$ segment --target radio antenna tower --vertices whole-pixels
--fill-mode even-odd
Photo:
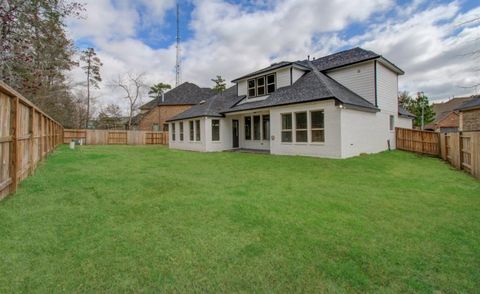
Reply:
[[[180,51],[180,41],[179,22],[179,5],[177,1],[176,10],[176,67],[175,65],[176,73],[176,86],[178,86],[181,82],[181,69],[180,62],[181,64]]]

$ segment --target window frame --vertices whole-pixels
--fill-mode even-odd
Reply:
[[[211,138],[213,142],[219,142],[220,140],[220,119],[212,119],[211,122],[211,132],[212,138]],[[217,128],[216,129],[218,133],[218,136],[215,140],[214,135],[214,130],[215,128]],[[216,122],[219,124],[215,127],[214,125],[214,122]]]
[[[321,144],[325,143],[325,112],[323,109],[319,109],[317,110],[310,110],[309,113],[309,129],[310,139],[310,143],[315,144]],[[312,122],[312,113],[316,113],[319,112],[323,114],[323,128],[314,128]],[[313,135],[313,131],[323,131],[323,141],[313,141],[314,136]]]
[[[261,122],[261,115],[253,115],[252,118],[253,134],[252,139],[255,141],[260,141],[262,137],[261,134],[261,127],[262,129]],[[259,121],[255,122],[255,120],[257,117]],[[257,125],[258,127],[258,133],[257,132]],[[257,138],[257,133],[258,135],[258,137]]]
[[[389,129],[390,131],[394,131],[395,129],[395,117],[394,115],[390,115],[389,118]]]
[[[244,139],[250,141],[252,140],[252,117],[250,116],[245,116],[244,119]],[[247,117],[249,121],[248,128],[248,133],[247,130]],[[248,138],[247,136],[248,134]]]
[[[201,142],[201,131],[200,120],[195,120],[195,142]]]
[[[277,90],[276,83],[277,85],[276,73],[274,72],[272,73],[271,73],[259,76],[253,78],[247,79],[247,98],[252,98],[265,96],[270,94],[276,91]],[[267,78],[271,76],[272,76],[274,77],[273,82],[269,83]],[[267,87],[271,85],[275,86],[273,91],[269,91]],[[263,88],[263,94],[259,94],[259,88]],[[263,85],[259,85],[258,81],[263,79]],[[250,95],[250,90],[254,90],[254,95]],[[251,87],[249,82],[253,82],[253,86]]]
[[[189,136],[190,142],[195,142],[194,126],[194,122],[195,121],[191,120],[189,122]]]
[[[184,125],[183,121],[181,122],[179,122],[179,137],[180,141],[184,141]]]
[[[308,111],[299,111],[294,113],[295,115],[295,124],[294,122],[295,128],[295,143],[309,143],[308,132],[309,134],[308,127]],[[298,121],[297,116],[301,114],[305,114],[305,128],[298,128]],[[305,132],[306,136],[305,141],[298,141],[298,138],[297,133],[300,132]]]
[[[281,143],[293,143],[293,117],[292,112],[287,112],[289,113],[282,113],[280,114],[281,120]],[[290,127],[289,129],[285,129],[284,127],[283,120],[284,116],[290,116]],[[290,140],[288,141],[284,141],[284,137],[283,136],[284,133],[290,133]]]
[[[176,141],[176,123],[174,123],[176,122],[172,123],[171,127],[172,141]]]
[[[265,140],[270,140],[270,115],[268,114],[264,115],[263,114],[261,120],[262,128],[262,139]],[[265,118],[268,118],[268,129],[265,128]]]

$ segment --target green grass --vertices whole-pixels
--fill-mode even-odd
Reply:
[[[199,153],[169,150],[161,147],[101,146],[86,146],[74,151],[61,147],[37,170],[36,174],[23,182],[17,194],[0,202],[0,292],[219,292],[223,293],[238,292],[422,292],[429,293],[476,292],[480,287],[480,182],[464,173],[455,171],[440,160],[397,151],[343,160],[233,153]]]

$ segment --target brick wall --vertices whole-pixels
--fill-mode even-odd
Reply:
[[[159,131],[163,130],[163,126],[167,120],[176,115],[192,107],[191,105],[171,105],[167,106],[158,106],[154,109],[149,112],[140,122],[138,126],[138,130],[153,130],[153,126],[158,123],[159,127]]]
[[[463,125],[462,130],[465,131],[479,131],[480,129],[480,109],[474,109],[476,110],[472,110],[464,111],[462,113],[462,119]]]

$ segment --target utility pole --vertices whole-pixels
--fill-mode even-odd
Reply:
[[[180,55],[180,41],[179,22],[179,5],[177,1],[176,10],[176,85],[174,86],[178,86],[181,82],[180,74],[181,74],[180,64],[181,60]]]

